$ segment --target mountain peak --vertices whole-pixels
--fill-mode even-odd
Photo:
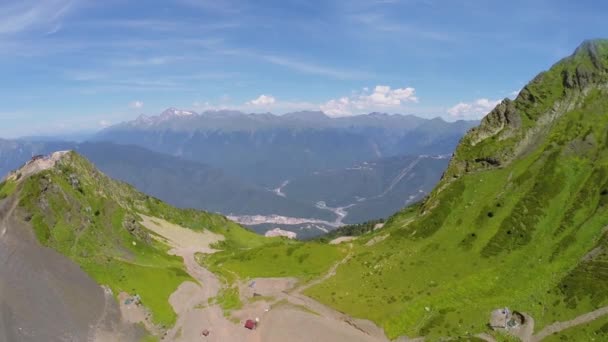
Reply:
[[[184,117],[196,115],[196,113],[192,111],[189,111],[177,109],[173,107],[170,107],[161,113],[160,116],[161,119],[165,119],[177,117]]]
[[[594,40],[587,40],[579,45],[571,56],[565,59],[567,60],[578,64],[580,68],[595,69],[603,72],[608,69],[608,39],[596,39]],[[588,74],[589,70],[585,70]]]
[[[586,54],[592,56],[598,56],[602,51],[604,49],[608,48],[608,39],[593,39],[589,40],[584,40],[575,50],[574,55]],[[603,51],[604,53],[607,51]]]
[[[18,181],[26,178],[30,176],[49,169],[53,168],[59,162],[67,156],[76,153],[72,151],[58,151],[45,156],[42,155],[34,156],[20,168],[12,172],[7,178],[9,180]]]
[[[447,171],[448,178],[456,178],[463,173],[482,169],[505,166],[534,147],[534,142],[542,140],[550,125],[573,108],[580,107],[580,102],[591,90],[603,88],[608,81],[608,39],[586,40],[569,56],[556,63],[548,70],[540,73],[525,86],[515,100],[505,99],[486,115],[479,126],[473,129],[463,138]]]
[[[314,119],[317,120],[321,119],[322,120],[329,119],[329,115],[328,117],[324,112],[320,111],[299,111],[297,112],[293,112],[284,114],[283,117],[285,118],[289,118],[303,120],[310,120]]]

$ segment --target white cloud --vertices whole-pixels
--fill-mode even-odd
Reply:
[[[98,123],[100,127],[104,128],[110,126],[111,124],[111,122],[107,120],[100,120]]]
[[[403,103],[408,102],[419,102],[415,94],[415,89],[410,87],[393,89],[389,86],[383,85],[377,85],[372,93],[368,95],[361,95],[356,102],[357,105],[364,108],[368,107],[379,106],[384,107],[399,106]]]
[[[341,116],[347,116],[352,114],[351,107],[351,103],[348,97],[343,97],[338,99],[333,99],[324,104],[320,105],[320,109],[327,115],[336,117]]]
[[[418,99],[415,93],[415,88],[410,87],[393,89],[389,86],[385,85],[378,85],[370,92],[369,88],[363,88],[363,92],[354,94],[349,97],[343,97],[336,99],[332,99],[320,106],[320,109],[330,116],[345,116],[365,112],[390,109],[400,109],[405,103],[417,103]]]
[[[272,96],[270,95],[266,95],[262,94],[257,98],[247,102],[246,104],[248,105],[259,106],[268,106],[272,105],[276,103],[276,99]]]
[[[143,108],[144,104],[143,101],[139,101],[138,100],[131,102],[129,105],[130,108],[135,109],[139,109]]]
[[[386,85],[378,85],[373,88],[365,88],[361,91],[351,93],[350,95],[328,100],[322,103],[317,103],[295,100],[280,100],[270,95],[263,94],[254,99],[238,104],[232,103],[229,98],[214,101],[204,100],[197,100],[193,102],[193,108],[200,111],[211,110],[237,110],[248,112],[270,111],[276,114],[286,113],[291,111],[314,110],[320,110],[330,116],[337,117],[368,113],[375,111],[385,111],[402,112],[407,109],[405,105],[409,103],[417,103],[418,99],[414,88],[410,87],[398,88],[394,89]]]
[[[446,111],[450,116],[454,118],[479,119],[493,109],[497,105],[502,101],[498,100],[492,100],[485,98],[481,98],[471,102],[461,102],[453,106]]]

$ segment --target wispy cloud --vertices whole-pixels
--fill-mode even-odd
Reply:
[[[363,71],[342,69],[330,66],[321,65],[313,62],[302,60],[298,58],[269,54],[246,48],[235,48],[228,46],[221,40],[205,40],[201,42],[193,42],[211,51],[220,54],[248,58],[252,58],[266,62],[275,65],[287,68],[297,72],[316,75],[324,76],[335,79],[347,80],[348,79],[364,79],[372,77],[374,74]]]
[[[93,81],[97,81],[102,80],[107,78],[107,73],[99,71],[85,70],[69,70],[65,72],[65,79],[72,81],[82,82]]]
[[[445,32],[433,30],[403,22],[404,21],[395,22],[383,13],[373,12],[371,13],[368,12],[364,13],[359,13],[348,15],[349,19],[358,24],[363,25],[368,29],[387,33],[398,34],[401,36],[406,36],[412,38],[442,42],[454,42],[457,40],[453,32]]]
[[[100,79],[91,79],[89,80],[83,79],[84,84],[81,84],[74,88],[77,92],[84,94],[91,94],[108,93],[130,91],[139,92],[143,92],[147,91],[151,92],[162,91],[180,91],[182,92],[193,91],[193,89],[185,84],[163,79],[158,80],[152,79],[127,78],[125,79],[115,79],[108,77]]]
[[[27,0],[19,1],[0,4],[0,35],[15,34],[35,29],[42,29],[50,32],[57,30],[61,20],[71,8],[74,4],[74,0],[47,0],[43,1]]]
[[[344,70],[319,65],[312,63],[304,62],[290,58],[278,56],[259,54],[258,56],[265,61],[294,70],[299,72],[324,76],[337,79],[359,79],[370,78],[372,74],[360,71]]]
[[[221,1],[213,0],[178,0],[179,3],[186,6],[197,9],[221,14],[233,14],[237,13],[242,12],[246,9],[248,5],[246,1],[232,0],[225,0]]]
[[[260,96],[252,100],[241,103],[234,103],[229,96],[224,96],[217,100],[194,101],[192,104],[193,110],[200,111],[235,110],[249,113],[265,111],[269,111],[278,114],[296,111],[309,110],[319,110],[319,104],[304,101],[292,100],[282,100],[270,95],[260,95]]]
[[[183,56],[154,56],[150,57],[131,57],[121,60],[114,61],[113,64],[120,66],[135,67],[155,66],[175,63],[186,60],[191,58]]]
[[[111,28],[132,30],[153,31],[175,32],[194,31],[198,32],[233,29],[241,27],[241,23],[232,19],[223,20],[219,20],[215,22],[206,22],[189,20],[182,18],[172,20],[164,19],[101,19],[82,21],[72,23],[73,26],[91,28],[89,27],[106,29]]]
[[[133,102],[129,103],[129,108],[134,109],[139,109],[143,108],[144,104],[143,101],[135,100],[137,101],[131,101]]]

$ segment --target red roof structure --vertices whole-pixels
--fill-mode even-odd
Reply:
[[[247,320],[244,326],[246,328],[252,330],[256,327],[256,322],[250,319],[248,320]]]

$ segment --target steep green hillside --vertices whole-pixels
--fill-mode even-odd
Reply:
[[[167,255],[168,247],[154,239],[140,223],[140,214],[154,216],[196,230],[207,229],[225,236],[222,246],[234,248],[254,247],[264,243],[264,238],[246,230],[221,216],[192,210],[179,210],[151,197],[141,194],[130,186],[110,179],[98,171],[86,160],[72,151],[60,158],[54,167],[31,175],[17,186],[17,194],[26,220],[31,222],[39,241],[67,256],[78,264],[100,284],[108,285],[116,295],[122,291],[141,296],[143,304],[151,310],[155,322],[169,327],[175,322],[176,316],[168,301],[169,297],[184,280],[193,280],[185,271],[181,258]],[[7,194],[14,191],[15,182],[9,180],[0,187],[0,193]]]
[[[310,242],[306,243],[281,239],[252,249],[230,249],[207,256],[203,261],[213,272],[221,275],[228,281],[233,281],[235,275],[241,278],[270,277],[295,277],[305,281],[310,280],[321,275],[329,269],[331,265],[338,261],[346,255],[346,248],[333,246],[317,242]]]
[[[441,182],[419,208],[406,210],[393,216],[383,229],[356,241],[355,255],[329,280],[308,290],[310,296],[351,315],[371,319],[383,326],[389,337],[426,335],[431,338],[465,336],[486,331],[490,310],[506,306],[530,314],[536,321],[536,331],[555,321],[565,321],[608,304],[608,238],[605,234],[608,215],[608,40],[584,42],[571,56],[539,75],[525,87],[514,101],[506,99],[484,118],[480,126],[470,131],[461,142]]]

